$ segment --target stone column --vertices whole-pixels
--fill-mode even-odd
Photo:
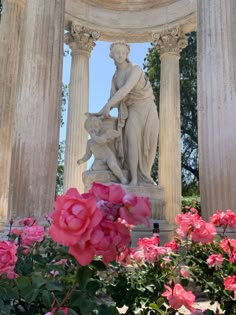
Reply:
[[[33,216],[39,218],[44,214],[52,211],[55,194],[59,133],[61,98],[62,66],[64,26],[64,0],[31,0],[26,1],[21,52],[20,61],[16,112],[15,119],[15,126],[13,134],[13,142],[11,168],[9,200],[10,216],[13,217]]]
[[[78,24],[72,22],[70,32],[65,35],[65,41],[70,47],[72,51],[72,59],[69,92],[69,99],[67,119],[66,147],[65,152],[64,181],[64,191],[72,187],[76,187],[81,194],[84,190],[84,186],[82,180],[82,174],[86,169],[86,162],[78,167],[77,160],[85,154],[88,135],[84,127],[85,117],[86,119],[85,113],[89,111],[89,59],[91,51],[95,45],[95,40],[99,39],[99,34],[97,32],[93,32]]]
[[[236,103],[236,0],[230,0],[224,1],[218,0],[202,0],[198,2],[198,114],[199,167],[200,175],[200,188],[202,211],[203,218],[207,220],[218,209],[224,211],[229,208],[236,211]]]
[[[0,175],[0,221],[4,222],[7,216],[8,206],[9,185],[11,157],[11,140],[14,114],[16,106],[16,92],[19,61],[20,49],[20,40],[22,23],[23,7],[24,9],[25,0],[2,0],[2,13],[0,23],[0,69],[1,67],[0,76]]]
[[[159,185],[163,187],[165,192],[165,214],[167,221],[172,225],[175,221],[175,217],[181,210],[181,145],[180,122],[180,103],[179,64],[180,52],[187,44],[187,40],[184,34],[181,34],[179,27],[167,30],[160,34],[153,34],[154,40],[156,47],[160,54],[161,64],[160,100],[159,111],[160,120],[159,143]]]

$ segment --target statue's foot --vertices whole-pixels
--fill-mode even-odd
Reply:
[[[129,182],[129,186],[137,186],[137,180],[136,179],[132,179],[130,183]]]
[[[125,178],[124,177],[121,181],[121,182],[123,185],[127,185],[128,184],[128,180]]]

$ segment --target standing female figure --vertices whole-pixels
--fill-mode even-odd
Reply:
[[[118,149],[118,156],[124,167],[130,171],[130,185],[155,184],[150,176],[151,168],[155,158],[158,138],[159,124],[157,110],[154,101],[153,91],[149,81],[140,67],[130,62],[128,57],[130,50],[129,45],[123,41],[119,41],[112,44],[110,48],[110,56],[114,61],[116,66],[116,70],[112,80],[111,96],[106,104],[98,114],[108,118],[111,108],[118,107],[118,129],[122,127],[122,140]]]

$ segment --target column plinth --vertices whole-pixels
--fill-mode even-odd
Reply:
[[[89,111],[89,60],[90,54],[99,36],[98,32],[93,32],[78,24],[72,23],[71,26],[71,30],[65,37],[65,41],[70,47],[72,51],[72,57],[71,72],[69,90],[69,99],[67,119],[66,146],[65,155],[64,178],[64,192],[69,188],[74,187],[78,189],[80,193],[84,192],[84,187],[82,179],[82,174],[86,169],[86,162],[78,167],[77,160],[85,154],[88,135],[84,127],[84,123],[86,118],[85,113]]]
[[[16,105],[16,93],[19,62],[20,50],[20,41],[23,11],[25,2],[24,0],[2,0],[2,12],[0,26],[0,63],[1,67],[0,76],[0,175],[0,222],[4,222],[6,220],[8,213],[8,200],[9,196],[10,174],[12,138],[13,122]]]
[[[235,34],[236,24],[236,3],[234,0],[222,1],[218,0],[212,1],[199,0],[198,3],[198,52],[198,127],[199,161],[200,189],[202,210],[202,215],[207,221],[214,212],[218,209],[224,211],[229,208],[235,211],[236,207],[236,143],[235,139],[236,135],[236,125],[235,121],[236,113],[236,42]]]
[[[175,217],[181,210],[181,144],[180,121],[180,96],[179,73],[179,64],[180,52],[187,44],[186,36],[182,34],[178,28],[175,28],[153,36],[156,47],[160,54],[161,64],[160,98],[159,112],[160,120],[159,143],[159,163],[158,167],[159,179],[159,185],[164,188],[165,194],[165,214],[167,221],[172,225],[175,221]]]

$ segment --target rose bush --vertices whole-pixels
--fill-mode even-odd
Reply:
[[[50,221],[48,230],[32,218],[24,218],[17,223],[17,228],[13,224],[13,219],[10,223],[9,240],[0,242],[0,314],[28,314],[32,315],[43,314],[60,315],[87,314],[119,314],[115,305],[103,303],[97,298],[98,293],[103,291],[103,287],[99,277],[99,272],[106,269],[108,264],[116,260],[117,255],[123,247],[128,247],[130,240],[130,227],[140,223],[150,224],[148,218],[151,213],[148,199],[129,194],[119,185],[105,185],[95,182],[88,193],[81,194],[74,188],[68,190],[66,194],[57,197],[52,214],[46,218]]]
[[[210,222],[206,222],[201,218],[196,209],[190,207],[188,212],[176,216],[177,227],[175,237],[163,246],[159,246],[156,237],[140,239],[136,248],[131,248],[122,252],[118,259],[118,264],[114,269],[113,284],[109,278],[107,289],[119,307],[127,305],[127,314],[177,314],[181,306],[185,306],[191,315],[217,315],[222,311],[226,314],[236,314],[236,261],[235,257],[236,245],[236,240],[227,238],[224,232],[229,228],[236,227],[236,214],[229,210],[225,212],[219,211],[211,217]],[[193,303],[196,298],[190,288],[195,288],[197,293],[201,288],[201,292],[212,304],[217,302],[220,307],[215,311],[194,309]],[[216,227],[223,227],[223,235],[216,234]]]
[[[105,185],[95,182],[88,193],[81,194],[74,188],[68,190],[66,194],[57,197],[53,212],[48,218],[49,223],[47,228],[42,226],[32,218],[23,218],[15,227],[11,219],[8,240],[0,241],[0,315],[8,314],[49,315],[119,315],[117,308],[126,306],[126,314],[132,315],[177,314],[183,306],[193,315],[214,314],[210,309],[202,311],[194,308],[195,292],[190,289],[190,285],[199,286],[211,302],[218,302],[225,315],[235,314],[236,284],[236,240],[227,238],[224,233],[228,229],[236,226],[236,214],[229,210],[223,212],[219,210],[211,218],[210,222],[205,222],[194,208],[189,208],[187,212],[176,217],[177,228],[175,237],[161,247],[159,237],[144,238],[139,240],[135,248],[130,247],[130,231],[136,224],[145,224],[150,227],[149,218],[151,211],[148,199],[127,192],[119,185]],[[223,235],[215,234],[218,227],[223,228]]]

